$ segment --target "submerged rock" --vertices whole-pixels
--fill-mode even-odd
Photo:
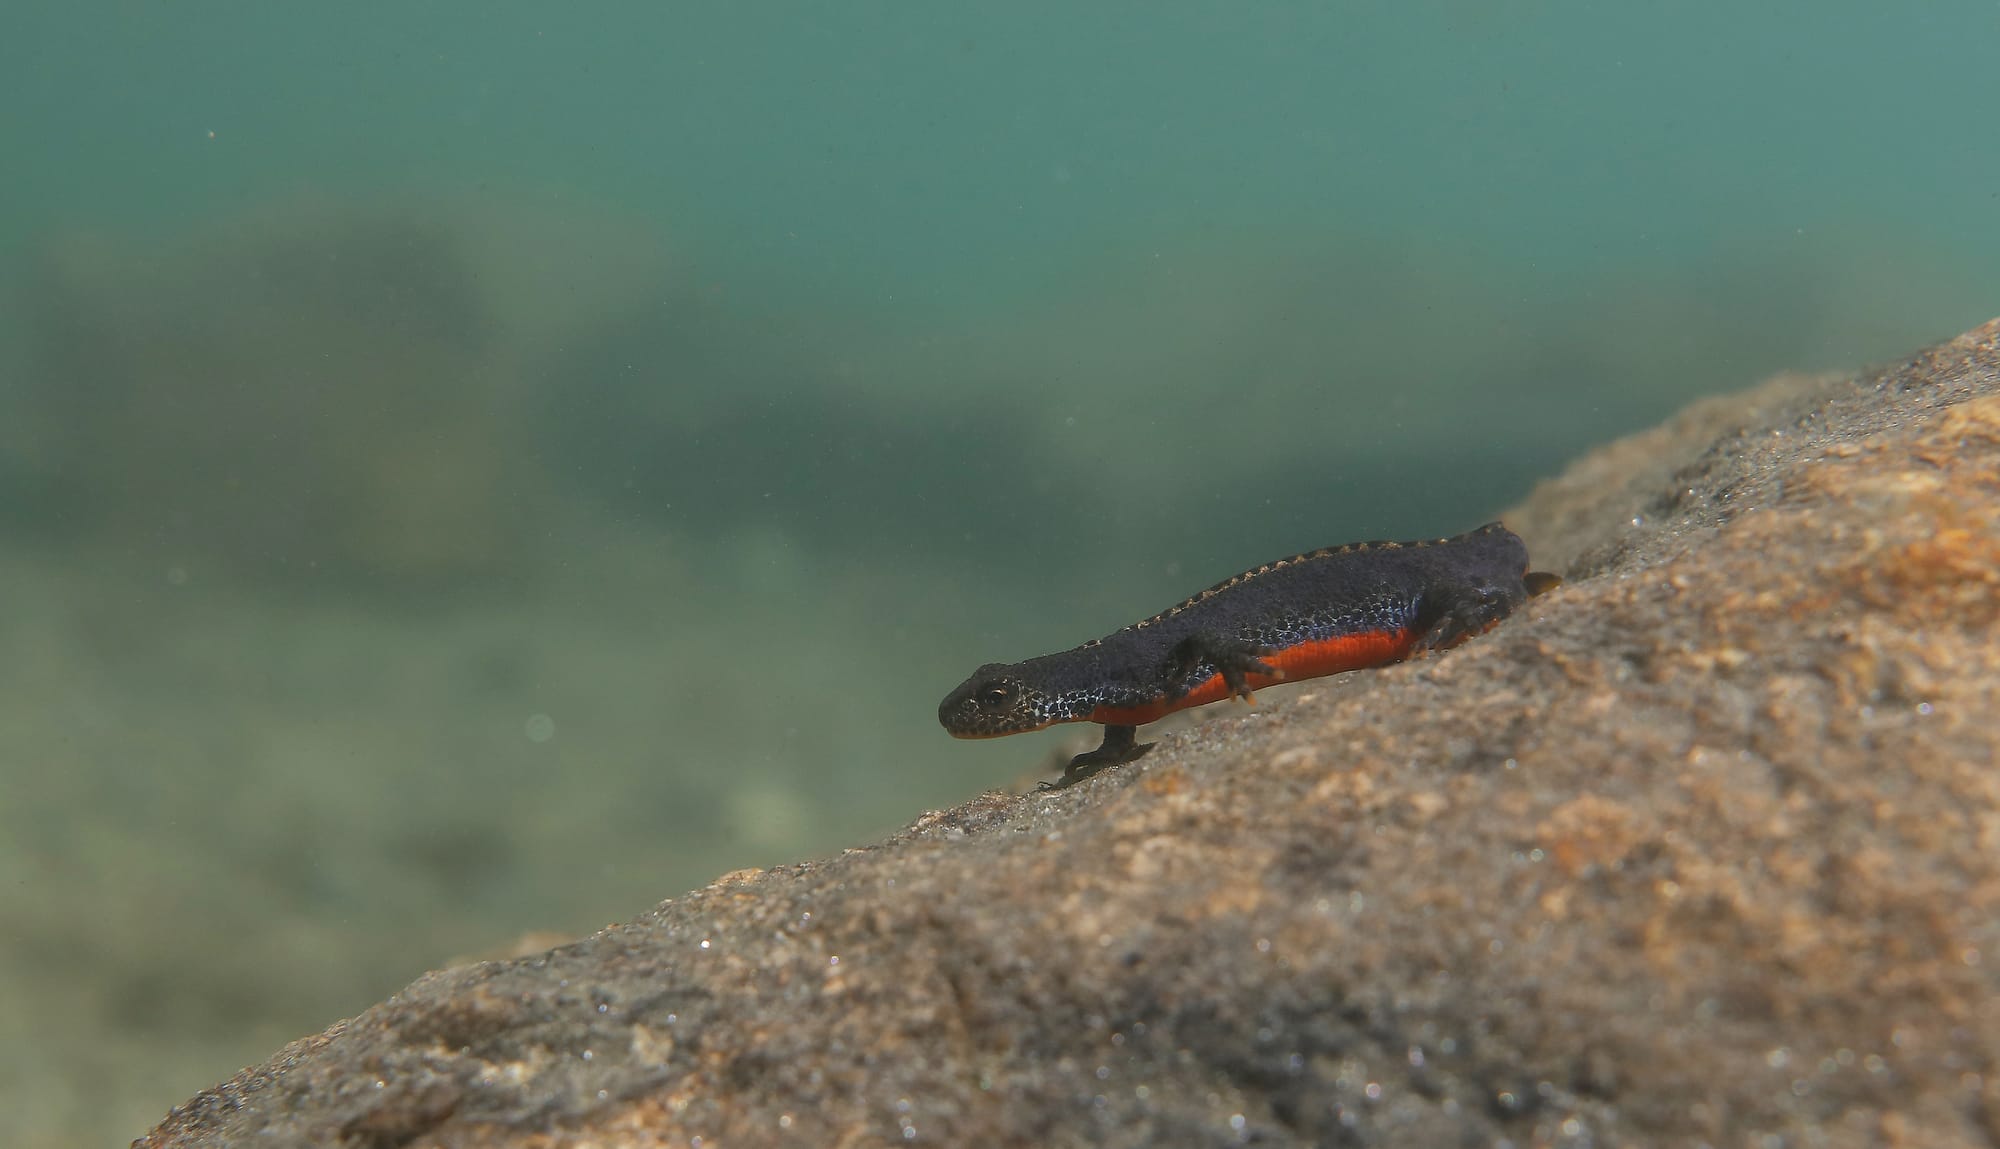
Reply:
[[[2000,320],[1860,381],[1802,383],[1700,416],[1699,430],[1585,459],[1589,481],[1553,484],[1511,519],[1537,546],[1570,559],[1571,580],[1487,636],[1439,658],[1318,683],[1167,739],[1147,758],[1055,795],[989,796],[919,820],[889,842],[822,861],[730,876],[629,923],[535,956],[450,969],[192,1099],[140,1142],[143,1146],[993,1145],[1992,1144],[2000,1126]]]

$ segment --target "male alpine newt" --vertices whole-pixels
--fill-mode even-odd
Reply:
[[[961,738],[999,737],[1068,722],[1090,721],[1106,726],[1102,746],[1073,758],[1055,788],[1066,787],[1109,766],[1131,762],[1153,746],[1135,741],[1137,727],[1173,712],[1237,696],[1251,701],[1254,688],[1380,666],[1458,644],[1498,623],[1526,599],[1560,584],[1560,576],[1530,570],[1523,540],[1497,522],[1451,538],[1411,542],[1367,542],[1327,548],[1265,564],[1226,580],[1161,613],[1073,649],[1016,663],[984,665],[943,700],[938,717],[948,733]]]

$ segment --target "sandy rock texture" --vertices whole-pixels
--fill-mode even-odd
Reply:
[[[731,875],[630,922],[536,956],[449,969],[189,1100],[140,1146],[342,1146],[1375,1145],[1992,1146],[2000,1135],[2000,320],[1903,363],[1853,381],[1794,381],[1586,460],[1512,516],[1534,546],[1567,562],[1571,580],[1483,638],[1435,659],[1319,683],[1167,738],[1149,758],[1054,795],[992,795],[920,819],[889,842],[808,864]]]

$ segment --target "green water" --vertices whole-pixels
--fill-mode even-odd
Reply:
[[[0,588],[0,1143],[38,1148],[116,1142],[198,1088],[454,959],[632,916],[725,870],[831,852],[1046,764],[1057,735],[961,745],[935,727],[936,700],[978,662],[1022,657],[1103,633],[1252,562],[1353,537],[1418,536],[1474,526],[1588,446],[1782,369],[1826,370],[1892,356],[2000,313],[1999,6],[1929,5],[797,5],[7,5],[0,27]]]

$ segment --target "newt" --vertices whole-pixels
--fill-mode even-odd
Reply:
[[[1496,625],[1527,599],[1561,584],[1559,575],[1529,570],[1527,550],[1520,538],[1497,522],[1451,538],[1405,542],[1374,541],[1324,548],[1248,569],[1158,614],[1075,648],[1022,661],[984,664],[943,700],[938,720],[954,738],[987,738],[1023,733],[1066,722],[1095,722],[1106,727],[1100,747],[1072,758],[1059,781],[1043,788],[1062,789],[1104,769],[1141,758],[1155,744],[1136,741],[1137,727],[1177,711],[1239,696],[1254,705],[1253,691],[1266,686],[1387,665],[1454,646]]]

